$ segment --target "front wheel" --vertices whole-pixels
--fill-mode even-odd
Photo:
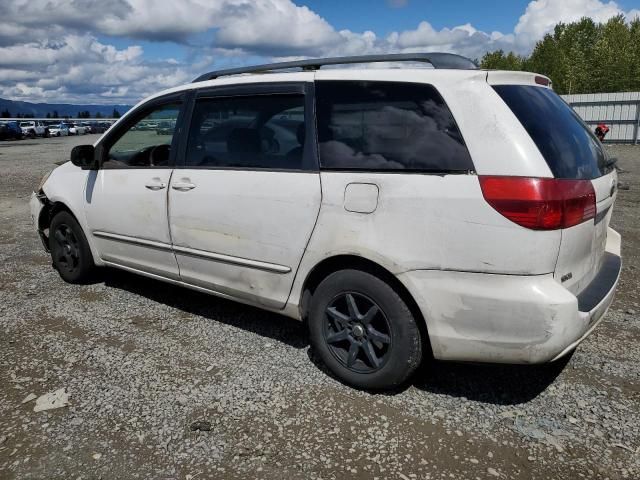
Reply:
[[[53,266],[64,280],[70,283],[84,283],[90,279],[95,267],[89,245],[81,227],[73,216],[69,212],[63,211],[56,214],[52,220],[49,229],[49,245],[51,253]]]
[[[367,272],[356,270],[341,270],[330,275],[320,283],[312,297],[309,318],[309,328],[312,347],[326,366],[341,380],[357,388],[370,389],[387,389],[396,387],[404,383],[418,367],[422,358],[421,336],[415,320],[408,306],[393,288],[377,277]]]

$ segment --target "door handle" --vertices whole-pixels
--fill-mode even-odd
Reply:
[[[173,184],[172,185],[172,189],[179,191],[188,191],[193,189],[197,186],[195,184],[186,182],[177,182]]]
[[[147,189],[155,191],[160,190],[166,188],[166,184],[164,183],[147,183],[149,184],[145,184],[145,186]]]

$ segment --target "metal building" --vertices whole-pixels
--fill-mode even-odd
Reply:
[[[562,96],[575,110],[588,125],[594,130],[598,123],[605,123],[611,129],[606,138],[605,143],[630,143],[637,144],[640,140],[639,136],[640,116],[640,92],[618,92],[616,93],[576,94]]]

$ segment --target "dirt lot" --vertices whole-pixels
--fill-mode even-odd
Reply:
[[[53,162],[67,158],[72,145],[94,140],[89,137],[0,142],[0,478],[92,479],[133,478],[262,478],[266,479],[317,478],[467,479],[640,478],[640,310],[638,290],[640,267],[640,147],[612,147],[624,171],[620,179],[631,188],[620,192],[612,223],[623,235],[624,271],[617,298],[605,321],[569,360],[538,367],[483,366],[436,363],[425,367],[407,389],[391,394],[372,395],[345,387],[326,374],[313,358],[301,325],[283,317],[123,273],[106,272],[101,282],[88,286],[72,286],[60,281],[31,226],[27,205],[30,192]],[[38,396],[66,386],[70,406],[46,412],[33,412],[34,402],[21,403],[30,393]],[[195,421],[210,422],[210,431],[190,431]]]

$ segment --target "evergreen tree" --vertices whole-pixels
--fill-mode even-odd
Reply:
[[[553,31],[537,42],[531,54],[527,57],[521,57],[511,51],[507,54],[501,50],[486,53],[480,62],[482,68],[509,70],[524,70],[539,73],[551,78],[555,90],[559,93],[590,93],[640,90],[640,18],[627,23],[622,15],[610,18],[606,23],[596,23],[588,17],[568,24],[558,23]]]
[[[506,56],[503,50],[497,50],[497,51],[485,54],[481,62],[482,68],[506,70],[521,70],[523,65],[523,58],[510,51]]]
[[[629,30],[629,45],[631,46],[629,75],[630,79],[629,91],[640,91],[640,16],[638,16],[630,23]]]

